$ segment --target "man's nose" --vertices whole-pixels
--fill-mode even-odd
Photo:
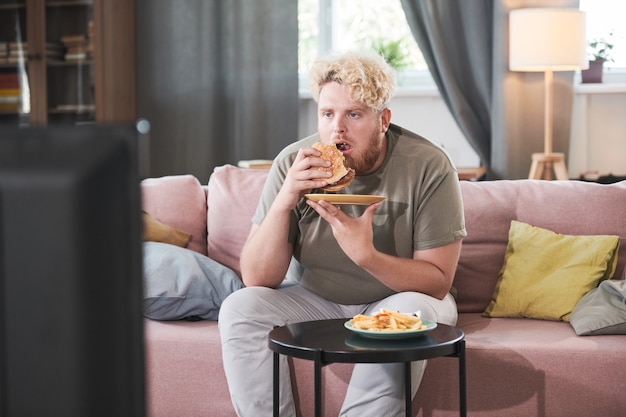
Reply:
[[[335,119],[334,131],[337,133],[344,133],[345,131],[345,126],[341,118],[336,118],[338,119]]]

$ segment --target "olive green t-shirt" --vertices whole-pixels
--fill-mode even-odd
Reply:
[[[404,258],[412,258],[414,251],[433,248],[448,244],[466,235],[461,195],[457,172],[447,155],[442,149],[422,137],[392,124],[387,133],[387,155],[381,167],[373,174],[356,177],[353,183],[339,193],[352,194],[383,195],[385,199],[374,215],[373,224],[374,245],[381,252]],[[304,270],[299,280],[300,285],[334,302],[342,304],[364,304],[373,302],[395,293],[349,259],[336,242],[329,224],[308,206],[303,198],[292,212],[289,235],[289,240],[294,248],[294,256],[303,266]],[[293,162],[299,149],[319,141],[319,136],[315,134],[290,145],[280,152],[274,161],[253,220],[257,225],[262,222],[282,184],[289,168]],[[358,216],[365,210],[365,206],[343,205],[342,210],[349,215]]]

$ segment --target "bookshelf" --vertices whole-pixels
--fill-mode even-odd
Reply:
[[[135,122],[136,110],[134,68],[134,0],[0,0],[0,123],[27,125],[110,123],[115,122]]]

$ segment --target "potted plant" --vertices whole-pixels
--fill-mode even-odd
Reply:
[[[407,68],[410,67],[411,63],[405,43],[402,39],[390,40],[382,38],[372,40],[371,44],[371,48],[383,57],[388,64],[396,71],[398,78],[398,84],[400,85],[404,83],[402,71]]]
[[[394,40],[377,39],[373,41],[373,49],[384,57],[388,64],[397,71],[399,71],[409,66],[410,63],[406,49],[401,39]]]
[[[601,83],[603,71],[604,62],[614,62],[611,54],[614,44],[612,40],[613,32],[611,32],[608,38],[604,38],[594,39],[588,43],[589,65],[589,69],[581,71],[582,79],[582,83]]]

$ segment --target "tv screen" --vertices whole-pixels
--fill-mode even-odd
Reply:
[[[93,127],[0,128],[0,416],[141,416],[145,415],[141,258],[141,227],[137,145],[137,132],[132,126]]]

